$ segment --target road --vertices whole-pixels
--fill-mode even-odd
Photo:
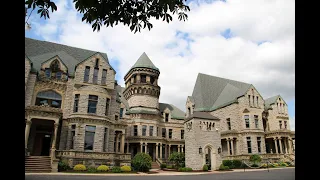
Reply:
[[[271,172],[265,171],[239,172],[223,173],[210,174],[194,175],[183,175],[173,176],[169,175],[163,176],[123,176],[91,176],[81,175],[77,176],[73,175],[30,175],[26,174],[25,180],[146,180],[150,179],[155,180],[163,180],[164,178],[167,180],[171,179],[174,180],[195,180],[193,179],[202,180],[295,180],[295,168],[291,168],[289,169],[274,169],[269,171]]]

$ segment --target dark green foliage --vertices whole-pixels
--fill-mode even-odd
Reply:
[[[182,167],[178,169],[178,171],[183,172],[191,172],[192,170],[192,168],[186,167]]]
[[[203,165],[203,171],[208,171],[208,165],[204,164],[206,165]]]
[[[225,167],[226,166],[233,168],[233,164],[232,160],[223,160],[222,163]]]
[[[67,162],[63,161],[60,161],[58,164],[58,171],[60,172],[65,171],[71,169]]]
[[[122,172],[120,167],[116,166],[113,166],[111,171],[114,173],[121,173]]]
[[[167,167],[167,165],[165,164],[161,164],[160,167],[162,169]]]
[[[73,0],[76,10],[83,15],[82,20],[92,25],[93,31],[99,31],[101,26],[112,27],[118,25],[118,22],[129,26],[131,31],[140,32],[141,28],[143,29],[147,27],[150,30],[153,26],[150,22],[151,18],[161,19],[168,23],[173,20],[171,14],[177,14],[180,21],[182,20],[185,21],[188,17],[186,12],[190,11],[190,7],[186,5],[186,0],[154,0],[134,1],[130,0],[126,1],[120,0],[108,0],[103,1],[91,0]],[[32,8],[33,11],[37,7],[39,10],[36,12],[41,15],[39,17],[49,18],[49,9],[51,8],[52,12],[57,10],[55,3],[49,0],[25,0],[25,5],[26,3],[28,9]]]
[[[256,164],[258,163],[261,162],[261,156],[257,154],[254,154],[250,156],[250,162],[254,162],[252,163]]]
[[[87,171],[91,173],[95,173],[98,172],[97,168],[93,167],[89,167],[88,166]]]
[[[233,167],[236,168],[240,168],[242,163],[240,160],[233,160],[232,163],[233,163]]]
[[[219,170],[229,170],[229,166],[224,166],[222,163],[219,168]]]
[[[169,161],[170,161],[174,163],[174,167],[177,168],[183,167],[185,164],[185,154],[180,152],[176,152],[172,153],[169,157]]]
[[[259,167],[259,165],[258,164],[254,164],[250,167]]]
[[[150,168],[151,170],[151,166],[152,160],[149,154],[143,153],[137,153],[133,159],[132,160],[132,165],[136,171],[145,172],[149,171]]]

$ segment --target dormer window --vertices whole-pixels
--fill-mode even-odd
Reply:
[[[189,106],[188,109],[189,116],[191,116],[191,108]]]
[[[97,58],[95,62],[95,68],[98,68],[99,66],[99,59]]]
[[[169,113],[165,113],[165,122],[168,122],[169,117]]]
[[[60,66],[58,60],[55,60],[51,63],[50,68],[52,71],[53,72],[61,71],[60,70]]]

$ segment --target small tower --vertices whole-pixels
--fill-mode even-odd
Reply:
[[[125,82],[125,89],[123,93],[125,98],[128,102],[129,108],[129,112],[134,113],[148,112],[148,114],[152,113],[153,114],[159,114],[159,102],[160,88],[158,85],[158,80],[160,72],[158,68],[154,65],[146,54],[147,53],[143,53],[136,62],[127,73],[124,78]]]

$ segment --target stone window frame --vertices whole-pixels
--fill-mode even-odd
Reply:
[[[69,144],[70,147],[68,148],[74,150],[75,148],[74,147],[76,134],[77,124],[75,123],[71,124],[70,125],[70,137],[71,135],[70,142],[70,146]],[[74,132],[74,136],[73,134]]]
[[[105,85],[106,84],[107,76],[107,69],[103,69],[102,71],[101,84],[101,85]]]
[[[74,113],[79,111],[79,104],[80,98],[80,94],[75,94],[74,97],[74,106],[73,111]]]
[[[282,129],[282,120],[279,120],[279,128]]]
[[[259,116],[258,115],[254,115],[255,128],[259,129]]]
[[[153,127],[155,126],[149,126],[149,136],[153,136],[153,132],[154,128]]]
[[[166,132],[166,128],[162,128],[161,131],[161,136],[162,138],[166,138],[167,136]]]
[[[97,108],[99,100],[99,96],[95,95],[93,95],[89,94],[88,99],[87,113],[90,114],[97,114]],[[90,106],[90,102],[96,102],[95,107],[91,106],[93,107]],[[90,112],[90,107],[92,110],[92,108],[95,109],[95,112]],[[91,96],[91,100],[90,98]],[[96,100],[95,98],[96,96]]]
[[[138,125],[133,125],[133,136],[138,136]],[[135,131],[136,129],[136,133]]]
[[[105,111],[105,115],[108,116],[109,115],[110,103],[111,99],[110,98],[106,98],[106,104]]]
[[[252,152],[252,147],[251,138],[249,135],[247,138],[246,136],[247,144],[247,150],[248,154],[251,154]]]
[[[109,127],[104,127],[104,135],[103,148],[103,152],[108,152],[108,147],[109,139],[108,141],[109,135],[109,131],[110,131]]]
[[[89,81],[90,74],[91,68],[90,66],[85,66],[84,75],[84,82],[88,83]]]
[[[248,95],[249,105],[251,108],[251,95]]]
[[[88,152],[93,151],[94,151],[95,142],[95,138],[97,127],[96,125],[88,124],[86,124],[85,127],[84,142],[84,147],[83,145],[84,151],[90,151]],[[94,133],[93,138],[92,150],[88,149],[85,149],[86,137],[87,132]],[[88,129],[86,128],[90,126],[90,127],[94,127],[94,131],[90,130],[86,130]]]
[[[181,129],[181,135],[180,133],[181,139],[184,139],[184,129]]]
[[[168,129],[168,138],[171,139],[173,138],[173,129]]]
[[[261,141],[262,138],[261,137],[257,137],[257,147],[258,153],[259,153],[263,152],[261,150],[262,148],[261,147],[262,139]]]
[[[288,129],[288,125],[287,121],[284,120],[284,129]]]
[[[169,122],[169,113],[165,113],[164,112],[165,116],[164,118],[165,122]]]
[[[93,77],[92,82],[94,84],[98,84],[99,69],[100,68],[96,68],[95,66],[94,70],[93,75],[92,79]]]
[[[248,114],[244,114],[243,117],[245,121],[245,127],[246,129],[250,128],[250,115]],[[249,119],[246,119],[246,115],[248,118]],[[248,128],[247,126],[248,124]],[[247,122],[247,120],[248,120],[248,121]]]
[[[142,136],[146,136],[147,134],[147,125],[142,125]]]
[[[229,118],[226,119],[227,124],[227,128],[228,130],[232,130],[231,123],[231,119]]]
[[[123,118],[123,114],[124,108],[120,108],[120,113],[119,111],[120,119]]]

